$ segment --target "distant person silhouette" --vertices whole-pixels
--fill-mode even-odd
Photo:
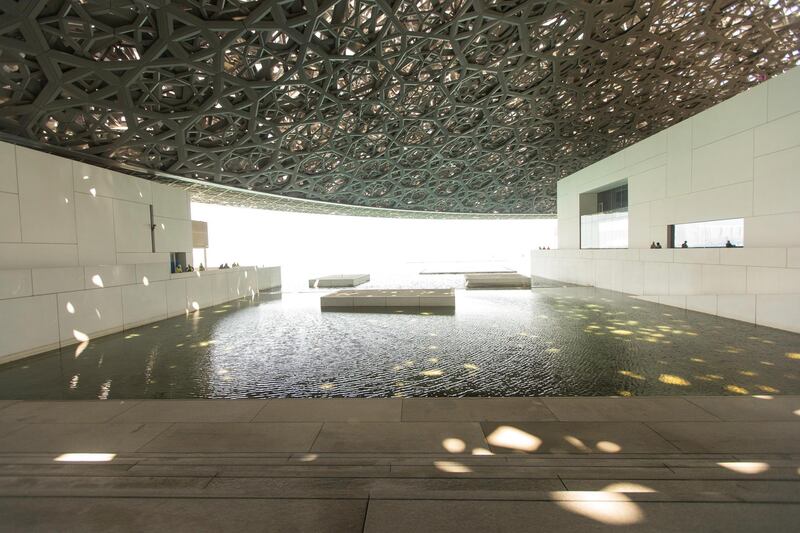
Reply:
[[[657,241],[656,245],[656,249],[662,249],[662,246],[659,241],[658,243]]]
[[[650,249],[654,249],[656,248],[656,244],[655,241],[653,241],[650,246]]]
[[[726,248],[735,248],[736,246],[729,240],[728,239],[725,245]]]
[[[690,247],[688,245],[688,241],[684,241],[681,246],[681,248],[686,248]]]

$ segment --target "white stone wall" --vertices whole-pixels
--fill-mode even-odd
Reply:
[[[185,252],[191,259],[192,243],[189,195],[185,191],[10,144],[0,142],[0,363],[75,343],[86,337],[90,339],[254,294],[257,290],[280,286],[280,268],[241,268],[170,275],[169,252]],[[155,254],[150,231],[151,204],[155,223]]]
[[[123,174],[7,143],[0,143],[0,269],[88,265],[105,265],[168,262],[168,252],[178,251],[192,254],[189,196],[185,191]],[[156,226],[155,237],[156,253],[153,253],[150,231],[150,208],[152,204]]]
[[[259,290],[259,268],[252,267],[174,274],[170,274],[168,263],[131,265],[60,267],[34,269],[0,270],[0,363],[23,357],[105,335],[245,297],[253,297]],[[263,269],[265,279],[269,279],[269,269]]]
[[[532,274],[631,293],[653,301],[794,331],[800,331],[800,95],[800,67],[788,72],[629,147],[558,182],[559,250],[532,253]],[[629,248],[625,250],[580,250],[579,194],[590,191],[627,178],[629,190]],[[667,225],[730,218],[744,218],[744,249],[649,250],[652,240],[667,244]]]

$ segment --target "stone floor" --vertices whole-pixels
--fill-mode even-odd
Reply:
[[[595,531],[791,531],[800,519],[800,396],[754,397],[307,399],[235,400],[0,401],[0,531],[330,531],[334,532]]]

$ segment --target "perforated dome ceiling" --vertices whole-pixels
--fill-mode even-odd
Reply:
[[[800,7],[792,0],[691,1],[577,0],[545,1],[410,0],[284,1],[226,0],[6,0],[0,3],[0,128],[16,136],[175,175],[281,195],[360,206],[467,213],[554,213],[556,180],[794,65],[800,56]]]

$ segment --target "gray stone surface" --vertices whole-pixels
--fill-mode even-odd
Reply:
[[[754,397],[720,397],[716,396],[700,397],[687,397],[687,400],[707,411],[724,420],[748,420],[753,421],[776,420],[787,420],[800,421],[800,396],[765,396]]]
[[[528,452],[545,453],[658,453],[676,451],[674,447],[645,424],[628,422],[483,422],[482,427],[493,452],[500,453]]]
[[[683,398],[677,397],[600,398],[579,397],[563,398],[553,397],[542,400],[558,419],[564,421],[660,421],[683,420],[718,420],[712,414]]]
[[[416,452],[441,453],[446,451],[445,440],[456,439],[464,443],[465,450],[487,447],[480,426],[476,423],[463,423],[451,422],[443,423],[421,422],[406,422],[402,423],[325,423],[311,450],[317,452]]]
[[[782,504],[700,503],[642,502],[605,502],[587,501],[570,506],[553,502],[519,501],[476,502],[472,501],[404,501],[371,499],[364,529],[366,533],[434,532],[439,533],[545,531],[615,531],[658,532],[716,531],[720,532],[793,531],[800,517],[800,505]]]
[[[800,419],[765,421],[721,421],[684,399],[655,397],[646,399],[604,398],[565,399],[513,398],[487,399],[347,399],[240,401],[143,401],[108,421],[106,402],[25,402],[11,421],[0,420],[0,531],[404,531],[424,532],[471,531],[791,531],[800,517]],[[108,461],[61,462],[53,459],[65,452],[97,452],[117,454]],[[743,398],[717,398],[708,407],[717,414],[733,413]],[[755,411],[779,418],[794,405],[785,397],[769,411]],[[28,423],[13,421],[22,416],[44,422]],[[580,419],[554,421],[549,405],[558,417]],[[63,422],[91,418],[105,422]],[[148,422],[118,422],[124,417]]]
[[[250,422],[266,404],[267,400],[250,399],[246,400],[201,400],[142,400],[125,412],[115,418],[113,422]]]
[[[320,301],[322,309],[393,308],[404,307],[422,309],[432,308],[439,309],[453,309],[455,305],[455,291],[451,289],[380,289],[368,290],[345,290],[322,296]]]
[[[0,438],[0,452],[51,452],[55,454],[88,452],[95,453],[112,453],[124,451],[135,451],[169,427],[169,424],[157,423],[148,424],[130,423],[107,423],[101,424],[71,423],[69,424],[27,424],[15,431]]]
[[[526,289],[531,287],[531,278],[517,273],[473,273],[469,274],[465,274],[466,286],[467,289]]]
[[[366,283],[370,281],[370,274],[342,274],[340,275],[332,275],[309,279],[309,288],[329,288],[354,287]]]
[[[139,400],[111,400],[103,401],[89,400],[87,401],[23,401],[17,402],[0,411],[0,423],[12,421],[30,423],[99,423],[108,421],[138,404]]]
[[[292,422],[290,423],[178,423],[142,448],[142,451],[153,452],[263,452],[286,451],[308,451],[320,429],[320,423],[306,423]]]
[[[36,499],[0,498],[0,514],[3,518],[0,531],[29,531],[36,532],[73,531],[106,533],[110,531],[125,532],[162,531],[195,533],[200,532],[226,532],[239,533],[247,531],[290,532],[340,532],[361,531],[366,507],[366,500],[302,499],[235,499],[222,497],[217,499],[203,498],[177,499],[143,498],[56,498]]]
[[[403,403],[403,399],[353,399],[349,398],[323,399],[280,399],[268,400],[262,409],[253,420],[257,422],[284,421],[326,421],[359,422],[399,422]]]
[[[542,400],[534,398],[409,398],[403,400],[403,421],[509,421],[555,420],[554,416]]]
[[[684,452],[747,453],[800,453],[800,423],[793,421],[778,421],[756,422],[741,421],[712,423],[700,422],[658,422],[647,424],[660,435]]]

